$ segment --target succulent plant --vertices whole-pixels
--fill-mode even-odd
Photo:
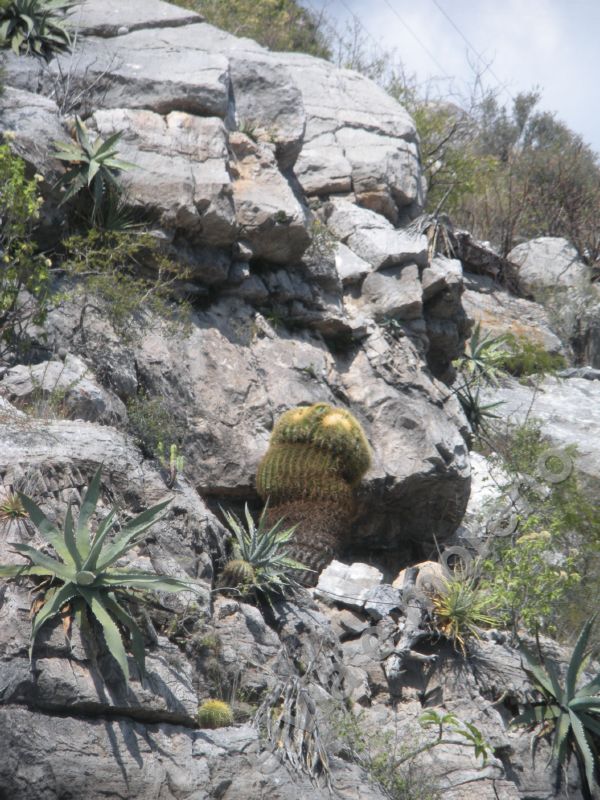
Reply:
[[[43,625],[68,607],[81,626],[86,626],[88,611],[101,627],[107,648],[118,664],[125,678],[129,680],[129,669],[125,647],[119,625],[129,633],[129,644],[140,669],[144,673],[145,650],[143,636],[137,624],[119,601],[130,590],[176,592],[193,589],[192,582],[138,570],[114,567],[115,563],[142,540],[147,529],[159,519],[171,499],[156,504],[123,525],[113,539],[108,539],[116,523],[116,510],[112,509],[92,536],[90,525],[100,494],[101,467],[95,474],[83,499],[76,523],[69,505],[62,530],[56,527],[29,497],[19,493],[19,499],[31,522],[57,555],[50,555],[26,544],[14,543],[12,548],[30,563],[21,565],[0,565],[0,578],[14,578],[22,576],[37,576],[46,579],[46,587],[42,602],[36,605],[32,627],[29,653],[31,659],[36,638]]]
[[[234,721],[233,713],[229,704],[220,700],[207,700],[202,703],[199,708],[197,714],[198,725],[202,728],[215,729],[232,725]]]
[[[361,425],[348,410],[333,407],[326,403],[318,403],[311,406],[295,408],[284,413],[275,424],[267,452],[259,464],[256,483],[259,495],[272,506],[266,518],[270,521],[283,517],[297,528],[292,541],[291,553],[311,569],[298,579],[303,583],[314,583],[317,573],[336,555],[355,514],[354,490],[371,464],[371,450]]]
[[[74,141],[64,142],[55,142],[54,157],[67,163],[66,171],[57,184],[65,187],[66,191],[60,203],[62,205],[85,189],[92,203],[91,214],[91,221],[96,222],[102,213],[108,197],[119,197],[120,187],[116,177],[119,171],[133,169],[135,165],[119,159],[117,145],[122,136],[122,132],[117,132],[104,141],[97,135],[95,139],[91,138],[87,128],[79,117],[75,117],[74,134]]]
[[[282,528],[282,519],[271,525],[267,524],[268,506],[263,510],[257,527],[246,504],[245,509],[245,525],[232,512],[223,512],[226,520],[234,536],[233,553],[235,557],[225,565],[220,582],[223,587],[238,588],[240,592],[247,594],[257,592],[267,596],[272,593],[277,593],[294,584],[292,573],[306,570],[305,565],[294,560],[288,555],[287,546],[294,532],[294,527]]]
[[[0,47],[10,46],[16,54],[36,56],[48,62],[54,54],[69,52],[71,45],[71,38],[62,16],[77,3],[67,0],[11,0],[0,5]]]
[[[583,626],[571,656],[564,683],[561,687],[555,671],[550,663],[542,666],[525,647],[521,645],[523,667],[541,696],[540,700],[531,704],[525,711],[513,720],[513,724],[521,724],[540,728],[540,735],[550,730],[554,736],[551,758],[561,767],[567,763],[571,754],[576,754],[582,778],[590,798],[600,797],[600,786],[597,779],[598,745],[600,738],[600,672],[578,689],[577,683],[589,660],[586,650],[596,614]]]

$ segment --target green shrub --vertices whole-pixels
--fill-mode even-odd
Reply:
[[[497,607],[497,613],[504,624],[515,632],[521,627],[533,634],[543,629],[562,638],[569,638],[574,625],[578,625],[594,606],[600,582],[600,508],[588,498],[581,486],[575,469],[571,469],[564,478],[558,481],[549,480],[540,474],[540,464],[551,470],[554,461],[558,472],[566,459],[569,464],[575,454],[573,449],[567,450],[559,457],[543,437],[540,425],[532,420],[501,435],[494,436],[490,443],[496,454],[491,456],[505,476],[502,487],[509,497],[517,492],[518,497],[509,509],[516,514],[517,528],[512,536],[490,538],[490,548],[483,566],[483,583]]]
[[[28,326],[43,323],[48,307],[50,288],[50,260],[39,253],[33,235],[43,201],[39,193],[36,179],[28,180],[25,176],[25,164],[20,158],[13,156],[7,143],[0,146],[0,233],[0,358],[10,349],[23,344]]]
[[[87,307],[100,306],[103,315],[124,339],[133,338],[144,330],[150,319],[144,312],[151,312],[173,327],[185,329],[189,321],[190,305],[177,294],[178,287],[189,275],[188,269],[167,257],[161,250],[155,238],[148,233],[127,231],[104,231],[93,228],[85,233],[70,236],[63,242],[64,254],[62,266],[66,274],[76,279],[77,291],[83,298],[83,316]]]
[[[343,712],[334,714],[334,726],[338,737],[352,761],[362,766],[390,800],[438,800],[442,795],[434,777],[423,769],[419,756],[440,746],[456,746],[467,745],[472,747],[476,758],[481,757],[484,766],[492,750],[475,724],[462,722],[452,713],[441,714],[431,708],[422,714],[418,721],[420,727],[406,732],[402,735],[395,731],[370,731],[366,733],[361,719],[362,713]]]
[[[110,510],[92,538],[90,526],[100,495],[101,468],[97,470],[82,501],[76,524],[69,506],[62,530],[58,529],[29,497],[20,493],[19,498],[31,522],[57,555],[49,555],[26,544],[13,543],[12,548],[29,561],[29,565],[0,565],[0,577],[36,576],[48,580],[43,600],[35,609],[31,634],[30,657],[38,634],[42,626],[69,606],[71,615],[84,627],[87,623],[87,614],[91,615],[102,628],[105,644],[119,666],[125,680],[129,681],[129,668],[121,630],[127,630],[132,652],[142,673],[144,672],[145,650],[143,636],[135,621],[117,600],[118,595],[127,598],[128,590],[175,592],[193,589],[191,582],[137,570],[114,567],[115,563],[142,540],[147,529],[157,521],[170,500],[158,503],[123,525],[111,542],[108,538],[116,524],[116,509]]]
[[[197,714],[198,725],[202,728],[215,729],[233,725],[234,719],[233,712],[229,704],[220,700],[207,700],[202,703],[199,708]]]
[[[129,427],[135,438],[137,443],[148,457],[164,458],[164,440],[171,441],[175,447],[182,442],[185,433],[184,424],[175,417],[160,397],[154,397],[142,392],[134,398],[130,399],[127,404]]]
[[[208,22],[237,36],[251,38],[272,50],[305,52],[319,57],[327,58],[331,53],[322,29],[320,16],[305,8],[295,0],[172,0],[175,4],[202,14]]]
[[[566,359],[560,354],[549,353],[542,345],[523,336],[516,337],[513,333],[505,336],[506,351],[499,361],[499,366],[512,376],[519,377],[524,377],[532,375],[540,375],[553,374],[567,366]]]
[[[77,3],[67,0],[4,0],[0,5],[0,47],[11,47],[16,54],[35,56],[48,61],[56,54],[68,52],[71,46],[70,35],[63,15]]]

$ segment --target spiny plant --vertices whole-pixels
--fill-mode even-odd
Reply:
[[[202,728],[214,729],[232,725],[234,721],[233,711],[227,702],[213,699],[205,701],[200,705],[197,714],[198,725]]]
[[[7,521],[12,521],[28,517],[27,513],[19,496],[14,493],[10,492],[0,499],[0,520]]]
[[[493,625],[496,619],[488,613],[490,604],[489,597],[476,586],[473,580],[460,577],[454,577],[445,581],[444,587],[432,596],[432,605],[433,623],[435,628],[458,646],[463,655],[466,655],[466,639],[470,636],[479,638],[479,627]]]
[[[117,178],[118,171],[134,169],[135,165],[117,158],[117,145],[122,136],[122,132],[115,133],[105,141],[99,135],[92,140],[86,127],[78,115],[75,119],[74,142],[55,142],[54,157],[65,162],[69,165],[57,185],[67,187],[60,206],[67,202],[86,188],[92,201],[91,220],[94,224],[102,215],[105,202],[111,194],[114,205],[114,198],[119,196],[120,188]]]
[[[11,0],[10,2],[0,4],[0,47],[11,47],[16,54],[36,56],[49,62],[55,54],[70,52],[71,40],[67,26],[61,17],[68,11],[75,6],[76,2],[61,0]]]
[[[119,626],[127,631],[132,652],[142,674],[144,673],[145,652],[143,636],[136,622],[119,602],[120,597],[127,598],[128,590],[176,592],[193,589],[191,582],[138,570],[114,567],[115,563],[142,540],[147,529],[159,520],[170,499],[154,505],[123,525],[110,541],[109,537],[116,524],[116,508],[112,509],[92,536],[90,524],[100,496],[101,467],[95,474],[83,499],[76,524],[69,504],[62,531],[49,520],[32,499],[21,493],[19,498],[31,522],[57,555],[49,555],[26,544],[13,543],[13,549],[29,561],[29,565],[0,565],[0,578],[14,578],[24,576],[36,576],[44,579],[45,592],[41,606],[37,607],[33,621],[29,652],[31,660],[36,638],[43,625],[67,607],[81,628],[87,628],[88,612],[101,626],[107,648],[116,661],[127,682],[129,678],[128,659]]]
[[[456,395],[474,432],[486,432],[490,419],[499,419],[498,415],[493,412],[493,409],[503,404],[503,401],[495,401],[490,403],[486,403],[482,400],[480,386],[474,391],[467,383],[456,389]]]
[[[272,503],[271,519],[284,517],[298,526],[292,541],[293,553],[314,571],[302,577],[302,582],[313,582],[316,575],[335,555],[354,515],[354,490],[371,464],[370,447],[360,424],[349,411],[322,402],[310,406],[291,409],[283,414],[274,427],[268,450],[258,466],[256,484],[259,495]]]
[[[566,766],[571,755],[575,754],[586,791],[590,800],[599,796],[600,786],[597,779],[598,745],[600,738],[600,673],[577,689],[578,679],[590,661],[590,654],[586,653],[591,630],[597,615],[595,615],[584,624],[572,653],[562,687],[552,663],[540,664],[525,646],[521,643],[522,665],[541,696],[541,700],[535,702],[521,714],[513,720],[513,724],[533,727],[540,726],[538,737],[550,731],[554,734],[551,758],[559,768]]]
[[[168,488],[172,488],[176,482],[178,473],[182,473],[184,466],[184,456],[178,452],[178,444],[172,443],[169,449],[169,454],[167,458],[164,443],[161,439],[157,446],[157,457],[160,464],[163,469],[167,473],[167,477],[166,481]]]
[[[480,323],[476,323],[469,341],[466,353],[458,360],[457,365],[467,378],[477,379],[496,385],[500,376],[505,373],[504,364],[506,358],[509,353],[506,335],[493,336],[488,332],[482,333]]]
[[[291,572],[307,570],[306,566],[289,557],[286,546],[289,542],[295,530],[295,526],[283,528],[283,519],[271,526],[267,524],[268,505],[263,510],[257,527],[246,503],[245,510],[245,526],[234,513],[223,511],[226,521],[234,535],[233,558],[225,565],[221,578],[221,586],[235,588],[244,594],[258,593],[267,596],[273,593],[280,593],[287,588],[296,585]]]

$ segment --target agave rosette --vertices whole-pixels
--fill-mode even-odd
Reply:
[[[90,525],[99,498],[101,473],[100,468],[94,476],[82,501],[79,515],[76,523],[69,505],[62,530],[49,520],[35,502],[25,494],[18,494],[31,522],[54,551],[56,556],[45,553],[27,544],[15,543],[11,546],[30,563],[22,565],[0,565],[0,578],[13,578],[21,576],[36,576],[48,579],[51,583],[33,620],[30,647],[30,659],[36,638],[43,625],[69,605],[80,626],[85,623],[86,607],[101,626],[106,644],[128,681],[129,671],[126,650],[118,623],[128,632],[131,650],[143,675],[145,652],[143,636],[136,622],[119,601],[129,590],[176,592],[193,590],[193,582],[138,570],[116,567],[115,563],[142,540],[148,528],[158,520],[172,499],[168,499],[149,508],[125,524],[110,538],[116,523],[116,509],[112,509],[92,535]]]

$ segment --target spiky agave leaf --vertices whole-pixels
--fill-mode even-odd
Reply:
[[[296,525],[284,529],[282,518],[270,527],[267,523],[268,502],[261,514],[257,527],[246,503],[244,513],[246,522],[245,526],[234,513],[221,510],[234,536],[234,560],[238,565],[235,571],[240,572],[240,561],[253,570],[253,583],[245,585],[262,593],[279,592],[295,583],[290,575],[291,571],[305,571],[306,567],[288,556],[285,547],[290,541],[296,529]],[[231,567],[225,577],[225,581],[233,577]],[[244,567],[247,577],[251,576],[249,569]]]
[[[131,649],[143,675],[144,657],[143,637],[135,621],[118,602],[117,594],[127,595],[128,591],[155,591],[176,592],[193,590],[193,582],[147,572],[113,567],[114,563],[140,542],[148,528],[159,519],[170,500],[163,501],[146,510],[125,524],[110,543],[108,539],[116,523],[116,510],[112,509],[99,526],[93,537],[90,532],[90,524],[100,496],[101,472],[99,467],[84,495],[76,525],[69,505],[62,531],[52,523],[32,500],[24,494],[18,495],[32,522],[43,537],[54,549],[56,556],[41,552],[26,544],[14,544],[13,549],[28,560],[28,565],[0,565],[0,577],[41,576],[50,578],[55,584],[48,589],[41,607],[36,609],[31,632],[30,659],[37,635],[46,622],[60,613],[67,603],[74,606],[76,618],[81,622],[85,619],[83,608],[87,607],[102,629],[107,648],[115,659],[127,681],[129,674],[126,651],[118,624],[129,633]]]
[[[573,749],[577,752],[582,770],[582,779],[587,785],[592,795],[600,789],[596,779],[596,755],[593,736],[600,737],[600,673],[577,691],[576,683],[589,659],[585,653],[593,623],[596,618],[595,614],[582,628],[569,662],[564,687],[561,686],[552,665],[548,663],[545,668],[537,662],[525,647],[521,644],[522,662],[534,685],[544,698],[514,720],[514,724],[538,724],[548,719],[554,719],[554,738],[551,757],[559,766],[565,765]]]

